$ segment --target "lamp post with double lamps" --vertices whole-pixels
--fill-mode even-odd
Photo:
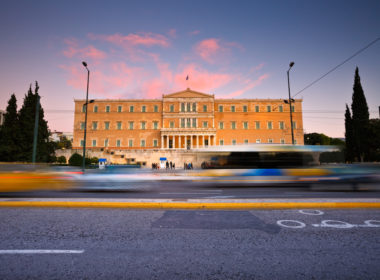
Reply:
[[[292,101],[294,104],[295,100],[291,98],[290,88],[289,73],[290,69],[294,66],[294,62],[290,62],[289,67],[289,69],[287,71],[288,89],[288,92],[289,96],[288,100],[284,100],[285,103],[288,104],[289,104],[290,112],[290,122],[291,132],[292,140],[292,144],[293,146],[295,142],[294,139],[293,121],[292,118]]]
[[[87,63],[83,61],[82,63],[85,68],[86,68],[88,73],[87,78],[87,86],[86,97],[86,101],[84,105],[85,111],[85,119],[84,130],[84,134],[83,153],[83,157],[82,166],[83,174],[85,171],[85,160],[86,146],[86,142],[87,124],[87,118],[88,104],[92,103],[95,101],[93,100],[88,101],[89,82],[90,71],[89,70],[87,66]]]

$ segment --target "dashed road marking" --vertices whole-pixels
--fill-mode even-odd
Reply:
[[[306,227],[306,224],[302,222],[294,220],[279,220],[278,219],[277,224],[284,227],[298,229]]]
[[[0,254],[80,254],[84,252],[84,250],[40,250],[42,249],[34,250],[28,249],[26,250],[0,250]]]
[[[323,211],[310,209],[311,210],[299,210],[299,213],[307,215],[323,215],[324,213]]]

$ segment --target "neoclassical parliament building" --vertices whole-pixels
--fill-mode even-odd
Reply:
[[[108,151],[149,150],[192,150],[212,146],[252,144],[292,144],[289,105],[284,103],[284,99],[216,99],[214,95],[199,92],[189,89],[183,91],[165,95],[160,99],[97,99],[88,105],[87,136],[86,147],[90,150]],[[75,100],[74,136],[73,149],[80,149],[83,145],[85,118],[85,100]],[[292,107],[293,125],[295,144],[303,145],[302,100],[296,99]]]

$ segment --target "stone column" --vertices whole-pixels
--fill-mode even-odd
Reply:
[[[173,135],[173,149],[176,149],[175,143],[176,135]]]
[[[202,135],[202,146],[204,149],[205,145],[204,143],[205,143],[204,139],[204,135]]]
[[[197,148],[199,148],[199,135],[196,135]]]
[[[190,135],[190,148],[193,149],[193,135]]]
[[[167,135],[167,149],[169,149],[169,135]]]
[[[165,148],[164,147],[164,137],[165,136],[161,135],[161,149]]]

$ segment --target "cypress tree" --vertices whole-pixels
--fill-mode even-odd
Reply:
[[[17,100],[14,94],[12,94],[8,102],[8,105],[6,109],[6,113],[4,117],[4,122],[0,129],[0,161],[17,161],[20,150],[19,143],[20,137],[20,133],[18,120],[17,107]]]
[[[360,79],[358,67],[356,67],[355,74],[353,90],[352,103],[351,107],[352,111],[352,115],[354,150],[355,158],[361,161],[363,161],[368,158],[368,150],[369,144],[368,140],[369,120],[369,112],[368,107]]]
[[[350,110],[347,104],[346,103],[345,122],[345,140],[346,144],[345,155],[346,162],[352,162],[354,159],[354,143],[353,128],[353,124]]]
[[[32,161],[32,156],[34,129],[35,118],[37,101],[39,97],[38,93],[39,87],[37,81],[35,84],[35,93],[33,94],[31,86],[30,87],[27,94],[25,96],[23,105],[19,113],[19,120],[21,131],[20,144],[21,147],[20,160],[25,161]],[[44,111],[41,105],[39,111],[38,139],[37,137],[37,151],[36,162],[50,162],[51,156],[54,152],[53,146],[49,139],[50,131],[49,133],[47,122],[44,118]]]

